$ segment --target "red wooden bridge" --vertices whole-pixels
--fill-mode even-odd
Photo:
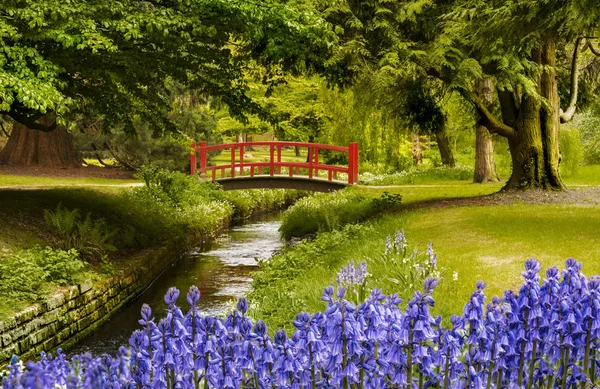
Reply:
[[[204,142],[192,145],[194,151],[190,156],[190,171],[192,175],[198,174],[205,179],[219,182],[226,190],[259,188],[275,188],[298,189],[327,192],[340,189],[348,185],[356,184],[358,177],[358,143],[350,143],[347,147],[334,145],[299,142],[274,141],[276,142],[250,142],[212,145],[208,145]],[[319,153],[323,150],[329,150],[335,152],[347,154],[348,166],[323,164],[319,162]],[[297,148],[307,148],[307,162],[291,162],[282,160],[282,151],[286,148]],[[245,152],[251,149],[267,147],[270,158],[268,162],[244,161]],[[212,166],[207,166],[207,155],[209,151],[230,152],[230,158],[227,164]]]

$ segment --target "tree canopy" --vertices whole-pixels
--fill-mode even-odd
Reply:
[[[264,82],[268,85],[276,85],[282,70],[322,69],[333,38],[319,18],[310,13],[272,2],[250,2],[239,0],[106,1],[48,0],[6,0],[0,10],[0,112],[32,129],[50,131],[57,125],[68,125],[76,116],[101,117],[105,128],[121,126],[133,132],[135,118],[139,118],[162,130],[175,128],[169,120],[169,94],[164,85],[166,78],[220,100],[228,106],[233,116],[244,119],[246,112],[267,116],[263,109],[247,96],[243,72],[250,58],[265,68]],[[55,119],[51,125],[41,124],[37,119],[50,113]]]

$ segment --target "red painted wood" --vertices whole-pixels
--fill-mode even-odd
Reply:
[[[246,142],[206,146],[206,142],[200,142],[199,146],[192,144],[195,153],[190,154],[190,173],[194,174],[198,169],[197,153],[200,152],[200,171],[204,178],[210,172],[213,180],[215,180],[217,170],[221,170],[221,178],[225,178],[225,171],[230,170],[232,179],[236,174],[236,168],[239,167],[239,175],[244,176],[244,168],[250,168],[250,176],[261,175],[264,167],[269,167],[269,175],[281,174],[282,168],[287,168],[289,176],[300,175],[300,169],[307,169],[309,178],[318,178],[319,170],[327,171],[327,181],[338,180],[338,173],[346,173],[348,177],[348,184],[355,184],[358,180],[358,144],[354,142],[350,143],[348,147],[302,142]],[[322,149],[348,153],[348,166],[340,166],[321,164],[319,160],[319,152]],[[244,150],[250,146],[268,146],[270,151],[270,157],[268,162],[257,162],[245,163],[244,158]],[[282,147],[306,147],[308,152],[307,162],[282,162]],[[231,149],[231,162],[225,165],[207,166],[207,151],[212,150],[226,150]],[[240,149],[239,161],[236,161],[236,148]],[[275,145],[277,149],[277,159],[275,159]]]
[[[270,145],[270,166],[269,164],[270,170],[270,176],[274,176],[274,145],[272,142]]]
[[[277,146],[277,162],[280,163],[281,163],[281,147],[282,147],[279,143]],[[278,166],[278,174],[281,174],[281,166]]]
[[[240,176],[243,176],[244,172],[244,145],[240,146]]]
[[[232,147],[231,148],[231,178],[235,178],[235,158],[236,160],[235,151],[236,147],[234,146]]]
[[[353,170],[354,166],[354,158],[353,145],[351,142],[349,146],[348,159],[348,176],[347,180],[348,184],[353,184],[354,174]]]

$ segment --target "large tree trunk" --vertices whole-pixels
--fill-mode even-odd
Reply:
[[[552,189],[563,189],[564,185],[560,176],[559,167],[559,140],[560,110],[556,74],[555,45],[554,41],[548,40],[540,51],[534,55],[534,60],[544,68],[539,80],[538,94],[546,100],[544,104],[537,96],[524,95],[519,110],[519,114],[515,124],[515,134],[508,139],[512,160],[513,171],[510,178],[505,186],[505,189],[527,189],[531,188]]]
[[[475,163],[474,177],[473,182],[476,183],[483,183],[500,181],[496,171],[493,143],[488,131],[487,128],[477,123],[476,128],[476,140]]]
[[[437,144],[439,149],[442,162],[443,165],[450,166],[454,166],[455,162],[452,150],[446,130],[443,128],[435,133],[436,139]]]
[[[14,165],[19,166],[34,166],[60,168],[78,168],[82,166],[82,160],[73,145],[72,135],[68,133],[66,129],[59,127],[49,132],[45,132],[37,130],[32,130],[21,124],[15,122],[10,137],[7,143],[0,153],[0,164]]]

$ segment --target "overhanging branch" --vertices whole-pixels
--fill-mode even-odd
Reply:
[[[600,56],[600,50],[599,50],[595,48],[590,40],[588,40],[583,50],[584,52],[586,48],[589,48],[592,53],[597,56]]]
[[[481,99],[481,98],[474,93],[469,91],[463,90],[462,93],[464,97],[473,103],[476,110],[480,116],[479,123],[487,128],[490,133],[494,133],[509,139],[511,139],[515,134],[514,128],[503,123],[494,116],[487,108],[485,104]]]
[[[584,38],[577,38],[573,52],[571,67],[571,80],[570,95],[569,104],[566,110],[561,109],[560,116],[560,121],[563,123],[567,122],[571,120],[576,110],[576,106],[578,97],[578,83],[579,73],[578,62],[581,43]],[[589,41],[588,44],[589,47]]]
[[[52,124],[48,126],[37,122],[36,120],[40,118],[42,115],[35,117],[29,116],[13,110],[6,114],[14,120],[22,124],[28,128],[34,130],[45,132],[51,132],[57,128],[57,123],[55,119]]]

